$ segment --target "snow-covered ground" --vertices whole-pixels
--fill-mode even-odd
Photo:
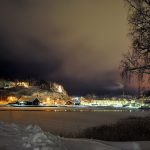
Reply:
[[[1,122],[0,125],[0,150],[149,150],[150,148],[150,143],[149,141],[141,142],[110,142],[100,141],[81,139],[68,139],[59,137],[47,132],[44,132],[40,127],[33,125],[24,126],[16,124],[9,124]]]
[[[51,134],[47,132],[42,131],[40,127],[34,125],[34,126],[31,125],[25,126],[14,124],[12,124],[0,123],[0,150],[27,150],[25,149],[32,150],[65,150],[64,146],[63,148],[63,143],[61,142],[61,138],[58,137]]]
[[[141,141],[135,142],[137,141],[133,142],[113,142],[99,141],[84,139],[63,139],[63,145],[69,150],[150,150],[150,141]]]

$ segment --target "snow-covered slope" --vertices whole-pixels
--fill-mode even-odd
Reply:
[[[150,141],[146,141],[130,142],[114,142],[100,141],[81,139],[63,139],[63,145],[69,150],[150,150]]]
[[[31,125],[27,126],[23,126],[15,124],[8,124],[0,122],[0,150],[149,150],[150,148],[150,143],[149,141],[145,142],[110,142],[100,141],[81,139],[71,139],[63,138],[56,136],[53,135],[47,132],[42,131],[40,127]]]
[[[107,144],[103,144],[102,142],[90,140],[78,139],[63,139],[62,141],[64,146],[69,150],[120,150],[119,148],[115,147],[112,146]]]
[[[65,148],[63,146],[60,138],[49,133],[44,132],[37,126],[31,126],[33,125],[26,126],[26,127],[14,124],[10,124],[0,123],[0,150],[65,150]]]

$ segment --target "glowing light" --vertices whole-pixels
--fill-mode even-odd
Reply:
[[[26,88],[30,87],[29,86],[29,83],[27,82],[19,82],[18,81],[17,86],[22,86]]]
[[[63,92],[62,88],[59,84],[58,88],[58,92],[61,93]]]
[[[50,101],[50,98],[49,97],[45,100]]]
[[[18,99],[17,98],[13,96],[10,96],[7,98],[8,102],[14,102]]]

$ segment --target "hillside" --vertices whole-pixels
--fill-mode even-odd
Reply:
[[[37,80],[31,81],[16,81],[0,80],[0,99],[3,100],[10,102],[18,100],[32,100],[36,98],[43,102],[52,103],[52,99],[54,104],[56,102],[58,103],[63,100],[64,101],[69,100],[70,98],[67,93],[63,86],[59,84],[50,82],[51,81],[42,81],[44,80],[38,81]]]

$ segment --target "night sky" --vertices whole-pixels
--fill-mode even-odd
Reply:
[[[121,90],[122,87],[118,67],[123,54],[129,49],[130,43],[129,39],[127,35],[129,29],[127,19],[128,10],[123,0],[0,0],[0,77],[11,78],[29,78],[45,79],[63,84],[68,93],[74,95],[82,95],[94,93],[97,94],[107,94],[114,93]]]

